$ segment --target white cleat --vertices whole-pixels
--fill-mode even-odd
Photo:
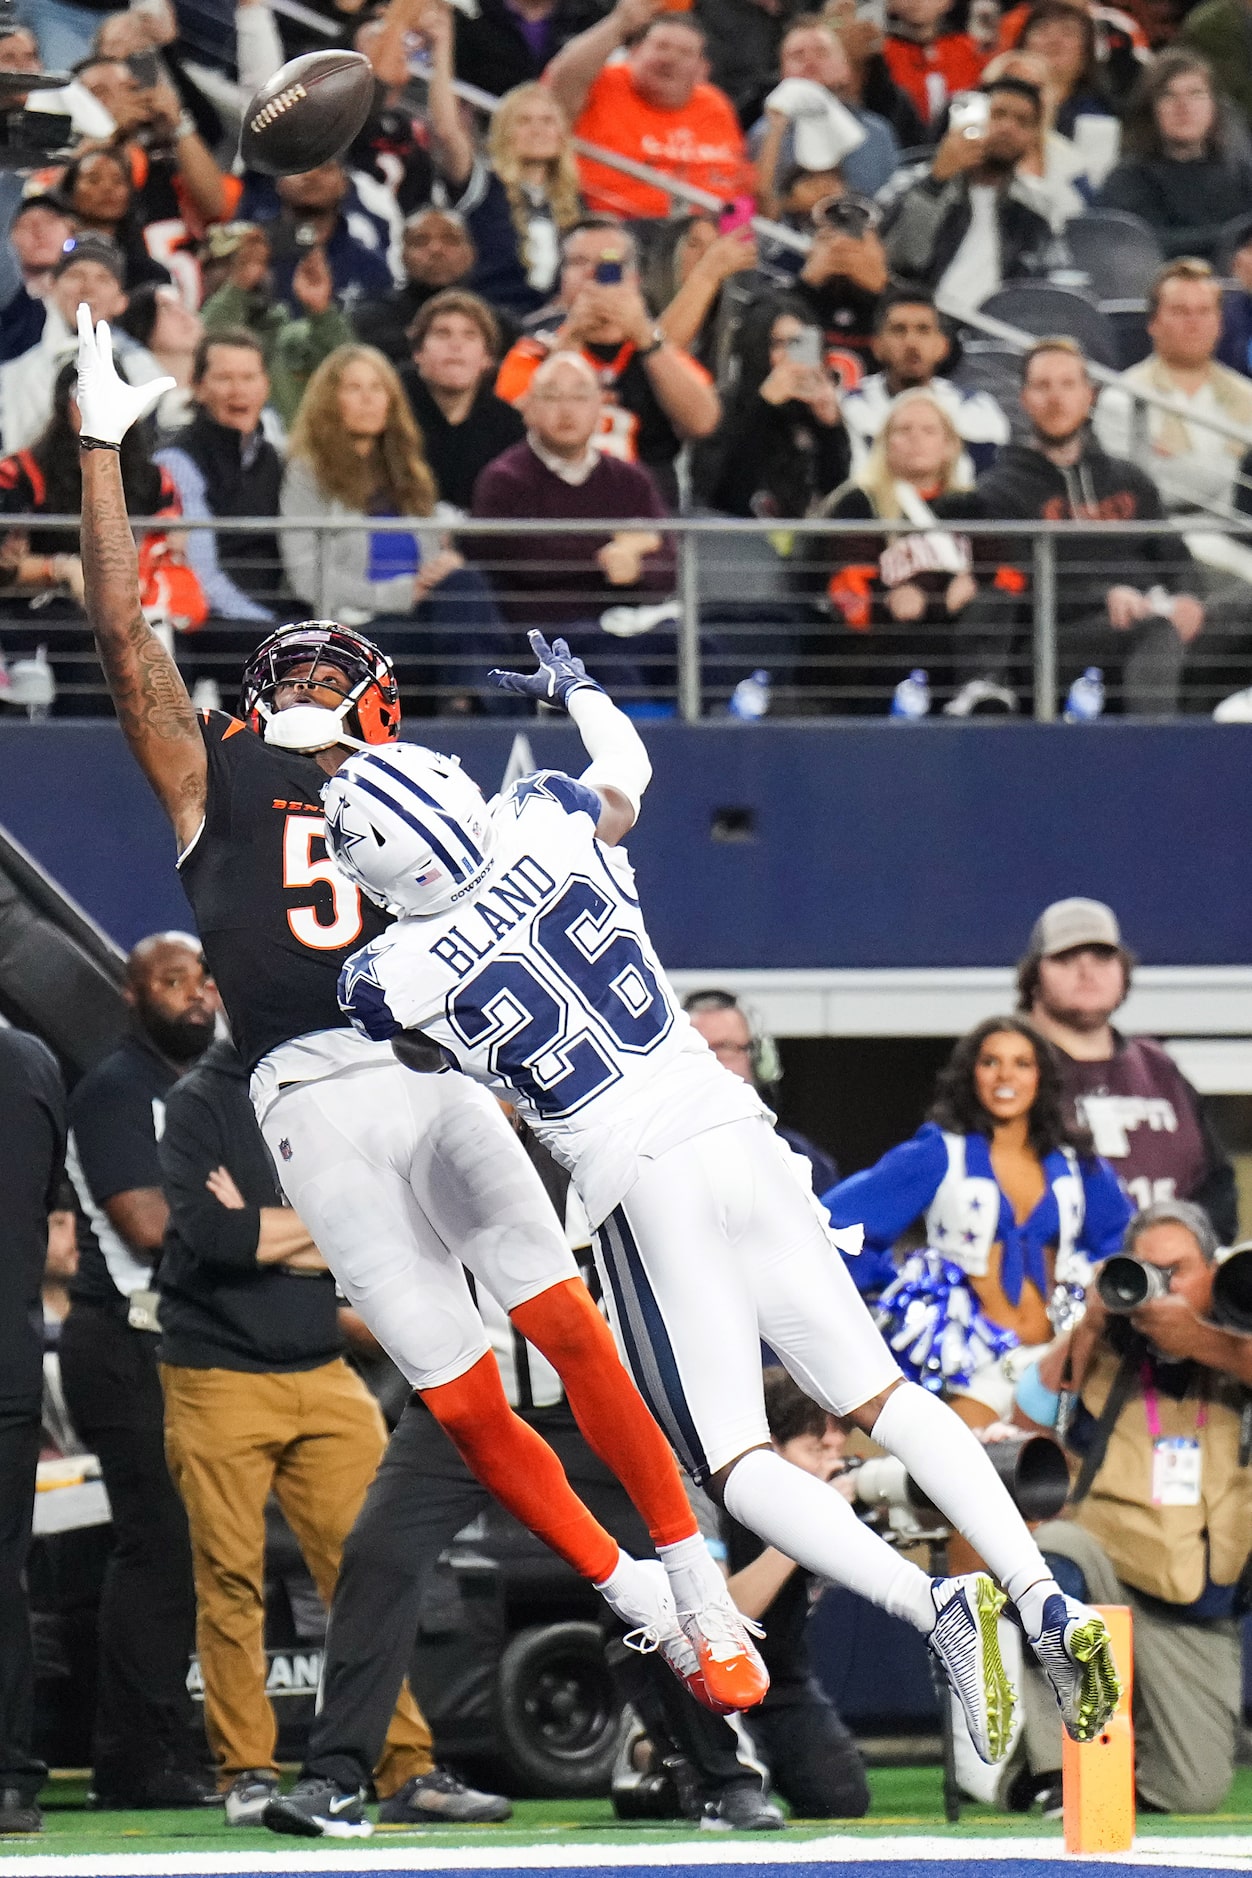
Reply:
[[[1016,1696],[1000,1652],[997,1619],[1007,1600],[985,1572],[935,1580],[930,1587],[937,1618],[928,1645],[942,1665],[949,1682],[961,1704],[975,1750],[984,1762],[994,1765],[1003,1759],[1008,1749]]]
[[[1041,1635],[1028,1641],[1053,1688],[1065,1728],[1073,1740],[1082,1743],[1095,1739],[1107,1724],[1121,1697],[1121,1684],[1107,1628],[1098,1613],[1074,1599],[1055,1593],[1044,1604]]]

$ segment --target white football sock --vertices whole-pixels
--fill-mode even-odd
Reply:
[[[702,1535],[698,1533],[677,1542],[656,1547],[657,1556],[666,1569],[678,1612],[696,1612],[712,1603],[727,1603],[726,1581],[710,1553]]]
[[[652,1622],[659,1608],[655,1587],[639,1562],[619,1548],[617,1561],[613,1571],[607,1579],[596,1583],[595,1587],[621,1621],[631,1627],[643,1626]]]
[[[863,1523],[848,1502],[831,1486],[767,1450],[752,1450],[735,1465],[725,1486],[724,1501],[727,1512],[785,1555],[819,1576],[847,1587],[929,1635],[936,1620],[928,1577]]]
[[[872,1438],[901,1461],[928,1498],[967,1539],[1017,1605],[1030,1634],[1037,1634],[1043,1599],[1058,1589],[1038,1548],[981,1443],[950,1407],[919,1385],[906,1382],[891,1393],[872,1430]]]

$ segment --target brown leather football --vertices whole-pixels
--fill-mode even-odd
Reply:
[[[353,141],[367,119],[374,97],[375,77],[369,61],[359,53],[338,49],[305,54],[288,62],[254,95],[245,114],[239,143],[245,167],[270,175],[291,175],[308,171],[341,155]]]

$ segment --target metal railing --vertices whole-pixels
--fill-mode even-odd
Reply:
[[[393,652],[409,711],[516,708],[485,681],[489,666],[527,662],[526,627],[567,634],[610,689],[640,710],[699,722],[722,714],[737,683],[758,668],[771,673],[776,717],[884,716],[898,682],[917,666],[929,671],[936,713],[976,676],[992,676],[1015,694],[1020,712],[1044,723],[1058,717],[1071,679],[1090,663],[1104,667],[1110,707],[1132,715],[1167,715],[1179,709],[1209,712],[1218,699],[1252,684],[1252,585],[1193,569],[1182,542],[1186,524],[959,522],[949,532],[966,541],[978,592],[970,604],[945,613],[946,576],[917,575],[928,603],[923,618],[896,618],[876,577],[880,538],[919,535],[908,522],[762,521],[709,516],[612,522],[456,521],[448,530],[472,571],[438,588],[420,608],[375,615],[338,612]],[[67,592],[50,595],[0,590],[0,650],[10,662],[44,645],[58,685],[58,715],[97,714],[109,707],[84,615]],[[310,527],[293,518],[230,519],[227,523],[136,520],[136,531],[187,534],[206,529],[278,539],[288,531],[316,532],[320,563],[316,593],[291,594],[277,557],[260,572],[276,620],[334,613],[340,539],[363,533],[360,522],[340,520]],[[217,616],[199,631],[168,634],[189,682],[216,682],[226,703],[233,702],[243,659],[268,626]],[[1209,612],[1204,631],[1186,648],[1161,612],[1118,634],[1101,611],[1111,585],[1202,595]],[[667,558],[648,591],[613,589],[601,575],[594,549],[616,531],[660,533]],[[78,517],[3,518],[41,552],[41,536],[79,528]],[[641,603],[653,611],[603,626],[605,609]],[[369,534],[409,534],[411,520],[369,520]],[[560,551],[536,556],[537,544],[557,539]],[[253,561],[246,576],[256,595],[258,568]],[[588,537],[586,557],[573,550]]]

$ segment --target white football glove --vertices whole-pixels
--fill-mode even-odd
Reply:
[[[78,306],[77,399],[81,421],[81,435],[118,446],[126,432],[153,409],[165,391],[175,386],[175,379],[166,375],[134,387],[119,376],[114,363],[109,325],[101,320],[93,332],[90,309],[84,302]]]

